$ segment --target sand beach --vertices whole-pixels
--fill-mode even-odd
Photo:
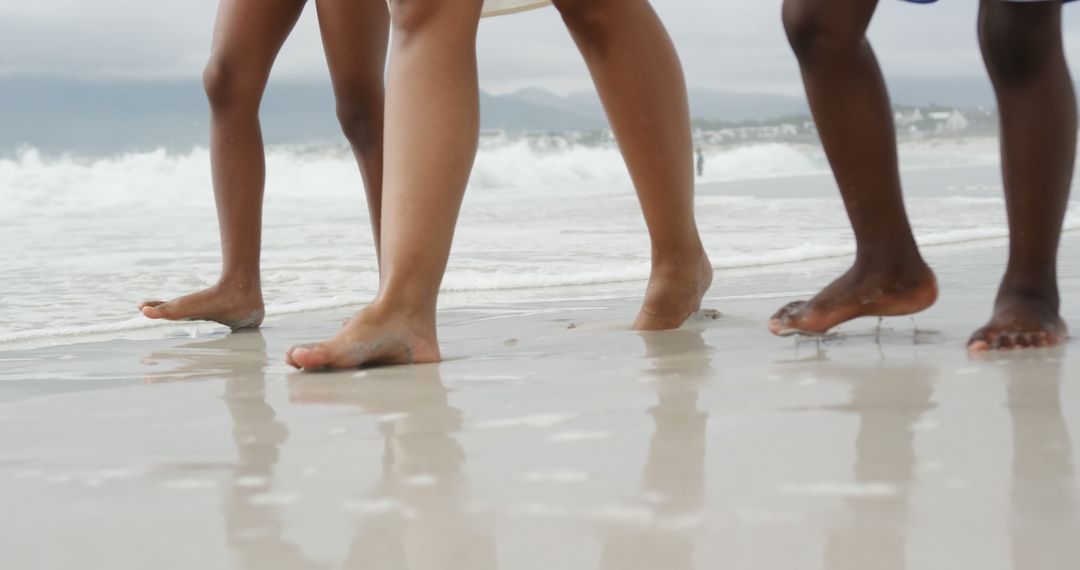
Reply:
[[[704,314],[677,332],[640,334],[626,330],[641,282],[516,292],[452,293],[441,316],[444,364],[321,374],[298,374],[283,364],[282,353],[294,342],[328,335],[351,310],[347,308],[271,317],[261,332],[234,333],[190,323],[130,332],[127,338],[0,351],[0,531],[9,568],[227,568],[656,569],[1068,568],[1080,558],[1075,433],[1080,416],[1080,363],[1072,346],[974,357],[964,351],[966,336],[986,319],[1005,254],[1003,241],[982,241],[926,249],[945,291],[938,305],[916,319],[858,320],[824,341],[777,339],[766,332],[764,320],[779,304],[826,282],[847,259],[719,271]],[[1062,277],[1068,321],[1080,324],[1080,235],[1068,233],[1063,244]]]

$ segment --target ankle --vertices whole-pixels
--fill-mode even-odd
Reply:
[[[261,299],[261,281],[256,273],[255,277],[247,276],[223,275],[213,287],[219,292],[223,294],[235,295],[241,297],[248,298],[255,297]]]
[[[708,260],[707,255],[700,240],[695,240],[675,246],[670,245],[662,246],[653,246],[651,260],[652,273],[657,274],[672,274],[687,273],[699,271],[702,264]]]
[[[1035,295],[1041,295],[1052,293],[1056,295],[1058,290],[1057,281],[1057,265],[1055,259],[1035,259],[1033,255],[1021,261],[1013,261],[1017,256],[1011,255],[1002,282],[1002,288],[1024,292],[1029,292]]]
[[[930,273],[929,268],[916,247],[914,245],[910,247],[873,249],[860,246],[857,252],[854,267],[858,272],[881,274],[905,279],[910,278],[921,278]]]
[[[1007,274],[998,291],[996,302],[999,306],[1018,302],[1026,304],[1034,304],[1046,306],[1056,313],[1060,308],[1060,296],[1056,281],[1046,282],[1034,282],[1027,276],[1014,277]]]
[[[380,322],[399,321],[406,321],[416,323],[430,324],[433,328],[436,320],[436,301],[431,299],[412,297],[403,295],[385,294],[380,293],[376,299],[362,310],[365,318]]]

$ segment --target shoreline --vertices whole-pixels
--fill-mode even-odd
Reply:
[[[645,280],[628,280],[596,284],[445,293],[440,303],[440,334],[446,347],[491,335],[481,328],[463,327],[463,322],[497,322],[496,330],[523,326],[529,330],[558,315],[567,314],[551,322],[575,322],[575,328],[630,332],[628,327],[636,311]],[[712,289],[703,302],[703,310],[711,309],[725,315],[706,329],[723,328],[732,318],[768,352],[771,347],[791,343],[765,333],[765,324],[769,316],[787,301],[809,296],[849,266],[851,256],[837,256],[798,262],[718,270]],[[989,316],[1007,246],[1005,239],[990,238],[978,241],[925,247],[926,256],[943,286],[941,301],[914,319],[948,331],[948,339],[963,353],[963,340]],[[159,346],[194,341],[229,341],[229,330],[215,323],[154,321],[140,318],[129,323],[115,323],[119,330],[100,333],[43,338],[25,342],[0,344],[0,362],[17,364],[69,358],[90,352],[100,352],[122,358],[141,345]],[[273,345],[285,346],[330,336],[334,329],[325,323],[338,324],[363,305],[344,302],[332,306],[278,313],[270,311],[262,330]],[[1060,266],[1063,301],[1062,317],[1068,322],[1080,322],[1080,300],[1072,291],[1080,292],[1080,232],[1064,233]],[[803,339],[810,343],[842,341],[864,335],[873,319],[863,318],[838,327],[825,341]],[[884,319],[902,329],[910,317]],[[699,315],[691,318],[690,329],[709,320]],[[482,355],[482,350],[472,349],[455,358]],[[17,374],[11,371],[0,375],[0,385]],[[966,326],[960,315],[970,311],[975,311]],[[971,258],[990,260],[987,264],[972,264]],[[21,372],[33,377],[33,365]],[[964,282],[968,274],[978,275],[978,279]],[[557,326],[546,334],[560,332]]]
[[[220,333],[225,327],[211,323],[194,321],[188,322],[155,321],[139,316],[128,320],[41,330],[15,331],[0,336],[0,362],[6,353],[48,347],[126,339],[131,340],[154,338],[174,331],[165,329],[182,329],[194,336]],[[647,276],[616,278],[581,284],[530,285],[486,289],[444,290],[440,300],[440,307],[458,309],[466,307],[478,300],[514,304],[523,296],[532,300],[577,298],[582,295],[603,298],[631,295],[638,286],[647,282]],[[795,256],[791,259],[762,262],[713,262],[717,281],[722,283],[725,277],[738,278],[758,272],[808,271],[820,264],[847,264],[853,258],[849,247],[839,246],[832,251],[823,251],[803,257]],[[997,249],[1007,242],[1007,231],[989,230],[942,241],[920,239],[920,249],[942,256],[971,249]],[[337,298],[329,300],[267,306],[267,318],[271,320],[345,309],[356,310],[365,303],[356,298]],[[1063,233],[1063,242],[1080,234],[1080,220],[1067,226]],[[734,296],[718,296],[715,301],[733,300],[741,297],[737,291]],[[816,290],[808,286],[792,294],[811,294]]]

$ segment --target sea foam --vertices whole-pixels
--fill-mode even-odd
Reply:
[[[46,339],[57,344],[166,326],[140,317],[134,305],[143,298],[167,298],[206,287],[215,281],[220,261],[208,153],[204,148],[184,153],[153,151],[92,160],[76,156],[46,156],[30,148],[0,162],[0,276],[0,350]],[[520,141],[482,145],[465,200],[444,287],[447,292],[492,292],[637,282],[648,278],[650,248],[642,217],[622,157],[614,146],[547,145]],[[339,147],[269,149],[264,219],[263,283],[269,317],[367,303],[377,290],[378,274],[360,177],[351,153]],[[706,150],[706,175],[699,180],[697,218],[716,269],[729,270],[849,256],[853,250],[851,232],[820,147],[806,145],[766,144]],[[994,140],[928,143],[902,146],[903,165],[911,171],[940,170],[907,202],[920,243],[929,246],[998,240],[1007,236]],[[1080,218],[1074,210],[1066,223],[1070,230],[1080,229]]]

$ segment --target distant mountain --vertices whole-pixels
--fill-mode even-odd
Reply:
[[[759,120],[786,116],[806,114],[809,112],[805,98],[765,93],[746,93],[724,92],[701,89],[692,89],[689,93],[692,116],[697,119],[733,121]]]
[[[550,108],[558,109],[594,119],[603,117],[603,111],[598,96],[593,92],[587,92],[580,94],[568,96],[562,96],[540,88],[531,87],[520,90],[506,96],[512,99]],[[584,95],[584,102],[576,100],[576,95]]]
[[[32,145],[50,153],[67,152],[95,155],[155,148],[185,149],[207,143],[207,105],[198,81],[97,81],[41,76],[0,76],[0,154],[9,154],[21,145]],[[542,89],[528,88],[505,95],[481,94],[482,128],[515,131],[597,130],[608,126],[598,96],[592,90],[563,96]],[[327,82],[296,83],[271,81],[262,111],[265,140],[270,144],[343,142],[334,115],[333,95]],[[762,93],[743,93],[692,88],[689,95],[694,118],[718,121],[760,120],[807,113],[804,97]],[[979,78],[895,79],[888,81],[895,105],[937,104],[964,107],[993,106],[993,96],[987,81]]]
[[[804,98],[766,93],[745,93],[709,90],[710,89],[690,89],[689,96],[692,116],[697,119],[733,121],[758,120],[808,113],[808,108]],[[604,120],[604,111],[598,96],[594,91],[578,92],[562,96],[537,88],[527,88],[507,96],[514,99],[568,112],[592,119]]]
[[[482,127],[486,129],[500,129],[510,131],[558,131],[593,130],[606,128],[607,123],[602,115],[597,116],[582,112],[554,94],[538,89],[532,89],[522,92],[499,96],[481,93],[481,107]]]
[[[208,109],[201,85],[196,81],[91,81],[49,77],[0,77],[0,152],[5,154],[22,145],[30,145],[51,153],[68,152],[97,155],[157,148],[188,149],[195,145],[205,145],[208,138]],[[265,139],[269,142],[318,142],[337,135],[332,94],[328,85],[275,83],[269,87],[263,106]]]
[[[899,105],[924,106],[932,104],[965,108],[996,107],[994,95],[989,79],[985,76],[968,78],[958,77],[936,78],[889,78],[887,81],[893,103]]]
[[[90,81],[51,77],[0,76],[0,154],[9,154],[22,145],[30,145],[50,153],[70,152],[98,155],[157,148],[186,149],[207,143],[208,111],[201,85],[194,81]],[[334,102],[330,85],[323,83],[293,83],[271,81],[262,107],[264,138],[268,144],[295,144],[343,142],[334,114]],[[554,95],[537,89],[521,94],[501,95],[481,94],[482,128],[512,131],[550,130],[555,131],[604,129],[607,123],[601,115],[580,112]]]
[[[694,118],[715,121],[741,121],[771,119],[787,116],[809,114],[809,109],[805,97],[770,93],[729,91],[691,87],[689,94],[691,113]],[[888,78],[887,84],[894,105],[919,106],[938,105],[965,108],[992,107],[996,105],[991,85],[985,76],[970,77],[924,78]],[[603,118],[603,109],[595,92],[581,92],[561,96],[539,89],[526,89],[513,94],[513,96],[547,106],[578,112],[583,115]]]

